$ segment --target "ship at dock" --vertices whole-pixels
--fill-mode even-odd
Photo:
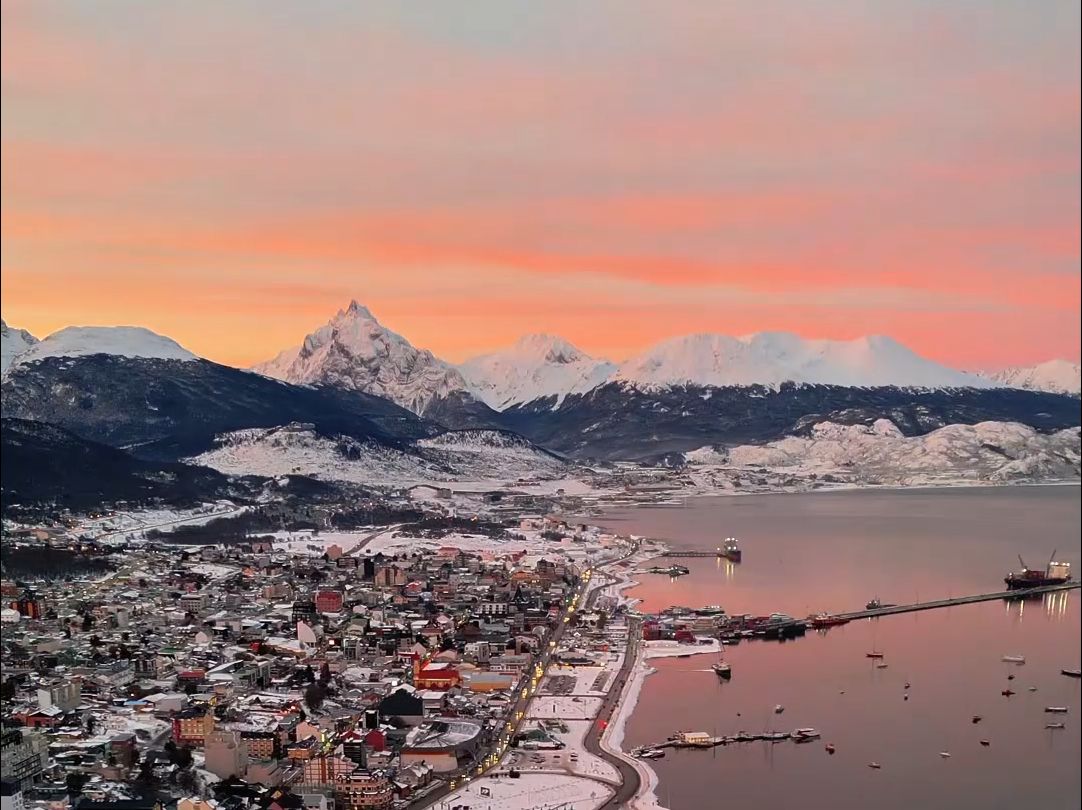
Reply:
[[[1064,584],[1072,580],[1072,576],[1070,563],[1055,560],[1056,553],[1054,552],[1044,570],[1028,568],[1021,556],[1018,557],[1021,567],[1019,571],[1011,572],[1003,579],[1009,590],[1019,590],[1031,588]]]
[[[741,562],[742,554],[738,541],[735,537],[728,537],[718,549],[718,556],[735,563]]]

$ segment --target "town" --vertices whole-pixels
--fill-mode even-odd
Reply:
[[[628,758],[598,745],[631,666],[639,626],[618,593],[629,582],[614,574],[658,551],[637,541],[547,516],[460,521],[429,514],[414,522],[321,531],[317,528],[241,534],[219,520],[176,528],[173,532],[97,530],[58,522],[44,529],[6,528],[6,565],[13,570],[21,552],[40,562],[65,554],[47,579],[9,571],[3,581],[3,808],[98,810],[224,810],[231,808],[338,810],[429,806],[488,773],[525,795],[541,786],[572,803],[589,797],[595,805],[637,785],[623,774]]]

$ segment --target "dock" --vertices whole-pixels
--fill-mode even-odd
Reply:
[[[922,611],[967,604],[1006,599],[1020,599],[1033,596],[1075,589],[1082,587],[1082,582],[1073,581],[1060,584],[1002,591],[998,592],[956,597],[931,601],[897,605],[886,605],[876,608],[845,613],[833,614],[840,619],[851,620]]]
[[[668,552],[658,555],[659,558],[727,558],[726,552],[722,551],[711,552],[707,551],[685,551],[683,552]]]

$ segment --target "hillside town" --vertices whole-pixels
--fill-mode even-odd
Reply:
[[[109,561],[109,567],[37,578],[7,574],[3,581],[3,810],[232,810],[424,807],[490,770],[526,785],[532,770],[549,772],[545,785],[560,787],[560,771],[599,801],[618,790],[621,776],[603,758],[587,753],[583,743],[607,699],[616,697],[631,622],[607,566],[626,568],[638,558],[639,542],[553,518],[529,517],[483,526],[479,533],[409,530],[390,525],[333,533],[283,531],[218,544],[204,531],[197,546],[136,532],[93,540],[59,524],[45,528],[6,528],[5,547]]]

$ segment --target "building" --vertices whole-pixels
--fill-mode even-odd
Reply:
[[[48,765],[48,745],[43,735],[18,729],[4,731],[0,738],[0,771],[4,779],[23,789],[30,787]]]
[[[343,606],[343,596],[340,591],[332,590],[321,590],[316,593],[315,600],[315,606],[318,613],[337,613],[341,611]]]
[[[418,689],[429,689],[444,690],[452,688],[458,685],[461,679],[458,671],[453,664],[445,663],[436,663],[422,664],[419,658],[415,658],[413,664],[413,686]]]
[[[206,736],[214,729],[215,719],[214,714],[204,708],[194,707],[179,713],[173,717],[172,726],[173,740],[179,744],[187,744],[199,747],[203,746]]]
[[[424,763],[437,772],[457,771],[462,761],[466,764],[472,761],[478,748],[481,728],[477,723],[457,718],[434,718],[424,722],[409,732],[400,753],[402,767],[417,763]]]
[[[394,797],[393,785],[384,775],[357,768],[351,773],[340,776],[336,784],[335,794],[338,805],[346,810],[365,810],[371,808],[381,809],[391,807]]]
[[[21,789],[17,783],[6,781],[0,781],[0,810],[25,810],[25,804]]]
[[[222,779],[243,778],[247,772],[248,758],[247,745],[240,732],[230,730],[213,728],[206,734],[204,742],[205,769]]]
[[[73,711],[80,705],[82,694],[82,683],[78,680],[69,680],[38,688],[37,697],[39,708],[46,709],[55,707],[64,712]]]

